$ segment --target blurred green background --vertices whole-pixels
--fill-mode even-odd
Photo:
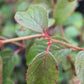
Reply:
[[[32,34],[34,34],[36,33],[29,30],[25,31],[24,29],[24,32],[20,30],[18,29],[20,29],[20,25],[17,24],[14,18],[15,13],[18,11],[25,11],[32,2],[34,0],[0,0],[0,37],[1,35],[0,39],[7,38],[12,38],[24,36]],[[70,39],[71,44],[78,46],[79,45],[80,47],[84,47],[84,33],[83,35],[84,28],[83,23],[84,23],[83,19],[84,21],[84,1],[82,1],[84,0],[80,1],[78,6],[77,8],[70,18],[61,25],[63,25],[66,38]],[[11,74],[11,78],[15,83],[16,84],[26,84],[26,77],[25,79],[27,68],[25,56],[25,49],[23,49],[18,55],[18,60],[16,66],[13,71],[12,76]],[[7,44],[5,44],[1,49],[2,52],[4,49],[8,49],[8,48],[14,51],[16,51],[19,47],[13,44],[9,43]],[[62,76],[58,79],[59,83],[57,84],[67,84],[68,79],[67,78],[67,73],[65,73],[63,72]],[[26,40],[25,42],[26,46],[28,46],[30,48],[34,41],[33,41],[34,39],[30,40]],[[61,35],[59,30],[60,29],[56,27],[56,32],[55,30],[54,35],[60,36]],[[48,31],[50,35],[53,35],[53,28],[51,27],[52,28]],[[73,56],[76,55],[76,52],[72,52]],[[47,8],[49,4],[45,4],[46,9]],[[52,16],[51,12],[50,14],[50,18]],[[74,60],[74,56],[73,59],[71,60]],[[49,9],[48,12],[50,11]],[[51,0],[47,0],[49,1]]]

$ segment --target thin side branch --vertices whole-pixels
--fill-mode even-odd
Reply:
[[[63,38],[65,37],[64,32],[62,25],[59,25],[60,31]]]
[[[53,8],[55,7],[55,3],[54,0],[51,0],[51,1]]]
[[[12,39],[2,40],[2,44],[8,43],[16,41],[24,40],[29,39],[40,37],[44,37],[45,36],[41,34],[38,34],[34,35],[22,37]],[[77,47],[67,43],[57,40],[51,39],[52,43],[56,43],[67,46],[68,48],[72,48],[76,50],[83,51],[84,51],[84,48]]]
[[[21,44],[16,42],[11,42],[11,43],[20,47],[24,48],[26,47]],[[6,40],[8,39],[2,36],[0,36],[0,39],[5,40]]]
[[[39,34],[35,35],[28,36],[16,38],[11,39],[3,40],[2,41],[3,44],[12,42],[17,41],[28,39],[40,37],[42,36],[42,34]]]
[[[52,39],[52,43],[56,43],[67,46],[67,47],[75,49],[75,50],[84,51],[84,48],[77,47],[67,43],[57,40]]]

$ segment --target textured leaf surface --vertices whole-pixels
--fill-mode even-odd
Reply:
[[[1,58],[2,58],[4,66],[6,63],[7,65],[7,63],[11,58],[13,54],[13,51],[9,49],[6,49],[1,52],[0,53]]]
[[[0,84],[2,84],[2,60],[0,56]]]
[[[3,84],[4,82],[10,75],[12,71],[15,66],[17,61],[17,56],[19,55],[12,55],[14,54],[12,50],[8,49],[3,50],[5,51],[0,52],[0,55],[3,61]]]
[[[15,56],[11,56],[13,57],[8,61],[6,65],[3,66],[3,80],[6,80],[11,74],[11,73],[13,70],[16,64],[17,59],[17,55],[13,55]]]
[[[75,62],[75,67],[77,75],[82,84],[84,84],[84,51],[80,51],[77,56]]]
[[[16,25],[16,34],[20,37],[30,35],[38,33],[30,30],[26,30],[23,26],[22,29],[20,25]]]
[[[41,32],[45,29],[47,28],[48,24],[48,16],[45,8],[42,8],[44,7],[33,5],[35,6],[30,6],[26,12],[17,12],[15,16],[16,21],[22,26],[26,28],[27,29],[29,29],[37,32]]]
[[[30,51],[27,47],[26,54],[27,64],[30,64],[35,56],[39,53],[46,51],[48,44],[47,46],[46,42],[49,42],[44,39],[42,40],[37,40],[39,41],[35,43],[30,49]],[[52,53],[56,58],[58,62],[62,61],[70,52],[70,49],[67,49],[67,47],[63,45],[57,44],[52,44],[50,48],[50,52],[52,52]],[[59,40],[64,42],[68,42],[68,41],[60,37],[51,37],[54,39]],[[29,51],[28,52],[28,50],[29,50]]]
[[[35,57],[27,72],[27,84],[55,84],[56,81],[58,76],[58,71],[56,69],[57,63],[54,57],[51,53],[47,53],[43,52],[41,53]],[[46,55],[46,60],[45,58]]]
[[[76,0],[72,2],[70,2],[67,0],[58,0],[57,4],[56,4],[54,13],[54,17],[56,21],[56,25],[59,24],[63,23],[72,13],[76,7],[77,3]]]

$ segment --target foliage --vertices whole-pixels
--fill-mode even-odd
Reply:
[[[84,31],[83,27],[84,19],[81,13],[77,12],[75,12],[75,10],[78,6],[78,4],[77,0],[23,0],[16,0],[18,1],[12,0],[1,0],[0,3],[0,40],[1,38],[0,42],[2,41],[3,43],[2,39],[19,37],[23,37],[23,41],[25,36],[36,35],[41,34],[40,38],[38,38],[27,40],[20,42],[15,42],[17,43],[12,42],[4,45],[0,47],[0,84],[49,84],[72,84],[77,82],[78,83],[84,84],[84,66],[83,68],[84,60],[84,48],[83,50],[82,48],[80,52],[77,51],[79,47],[84,47],[84,38],[83,31]],[[77,79],[77,81],[73,81],[72,79]],[[22,44],[18,47],[14,45],[18,45]],[[73,45],[76,46],[80,46],[78,47],[73,47]],[[63,38],[63,32],[65,36]],[[63,31],[62,29],[61,27],[63,27]],[[55,42],[52,41],[54,40]]]

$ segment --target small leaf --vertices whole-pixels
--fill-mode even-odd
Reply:
[[[48,16],[46,10],[46,9],[41,6],[40,6],[32,5],[34,6],[30,6],[26,12],[17,12],[15,16],[16,21],[22,26],[26,28],[27,29],[29,29],[37,32],[41,32],[45,29],[47,28],[48,24]]]
[[[50,53],[43,52],[39,54],[34,58],[34,59],[32,63],[28,69],[27,72],[27,78],[26,76],[27,80],[27,84],[55,84],[58,77],[58,70],[56,70],[57,63],[56,60],[53,55],[49,52]]]
[[[50,27],[54,25],[55,21],[53,18],[50,18],[48,23],[48,27]]]
[[[82,84],[84,84],[84,51],[80,51],[77,56],[75,62],[75,67],[77,75],[81,83]]]
[[[2,84],[2,68],[3,64],[2,66],[2,60],[0,56],[0,84]]]
[[[26,54],[27,64],[29,65],[32,61],[35,56],[39,53],[46,51],[48,45],[46,44],[48,41],[47,42],[44,38],[43,40],[38,40],[36,43],[35,42],[31,48],[26,50]],[[61,61],[72,51],[66,47],[66,46],[58,44],[52,44],[50,48],[50,53],[51,51],[56,58],[59,63]],[[68,42],[68,41],[60,37],[51,37],[54,39],[59,40],[64,42]],[[29,51],[28,52],[28,50],[29,50]]]
[[[76,0],[72,2],[70,2],[67,0],[58,0],[57,5],[56,3],[54,14],[53,14],[56,21],[56,25],[61,24],[66,20],[68,19],[68,18],[72,13],[76,7],[77,5],[77,1]]]

